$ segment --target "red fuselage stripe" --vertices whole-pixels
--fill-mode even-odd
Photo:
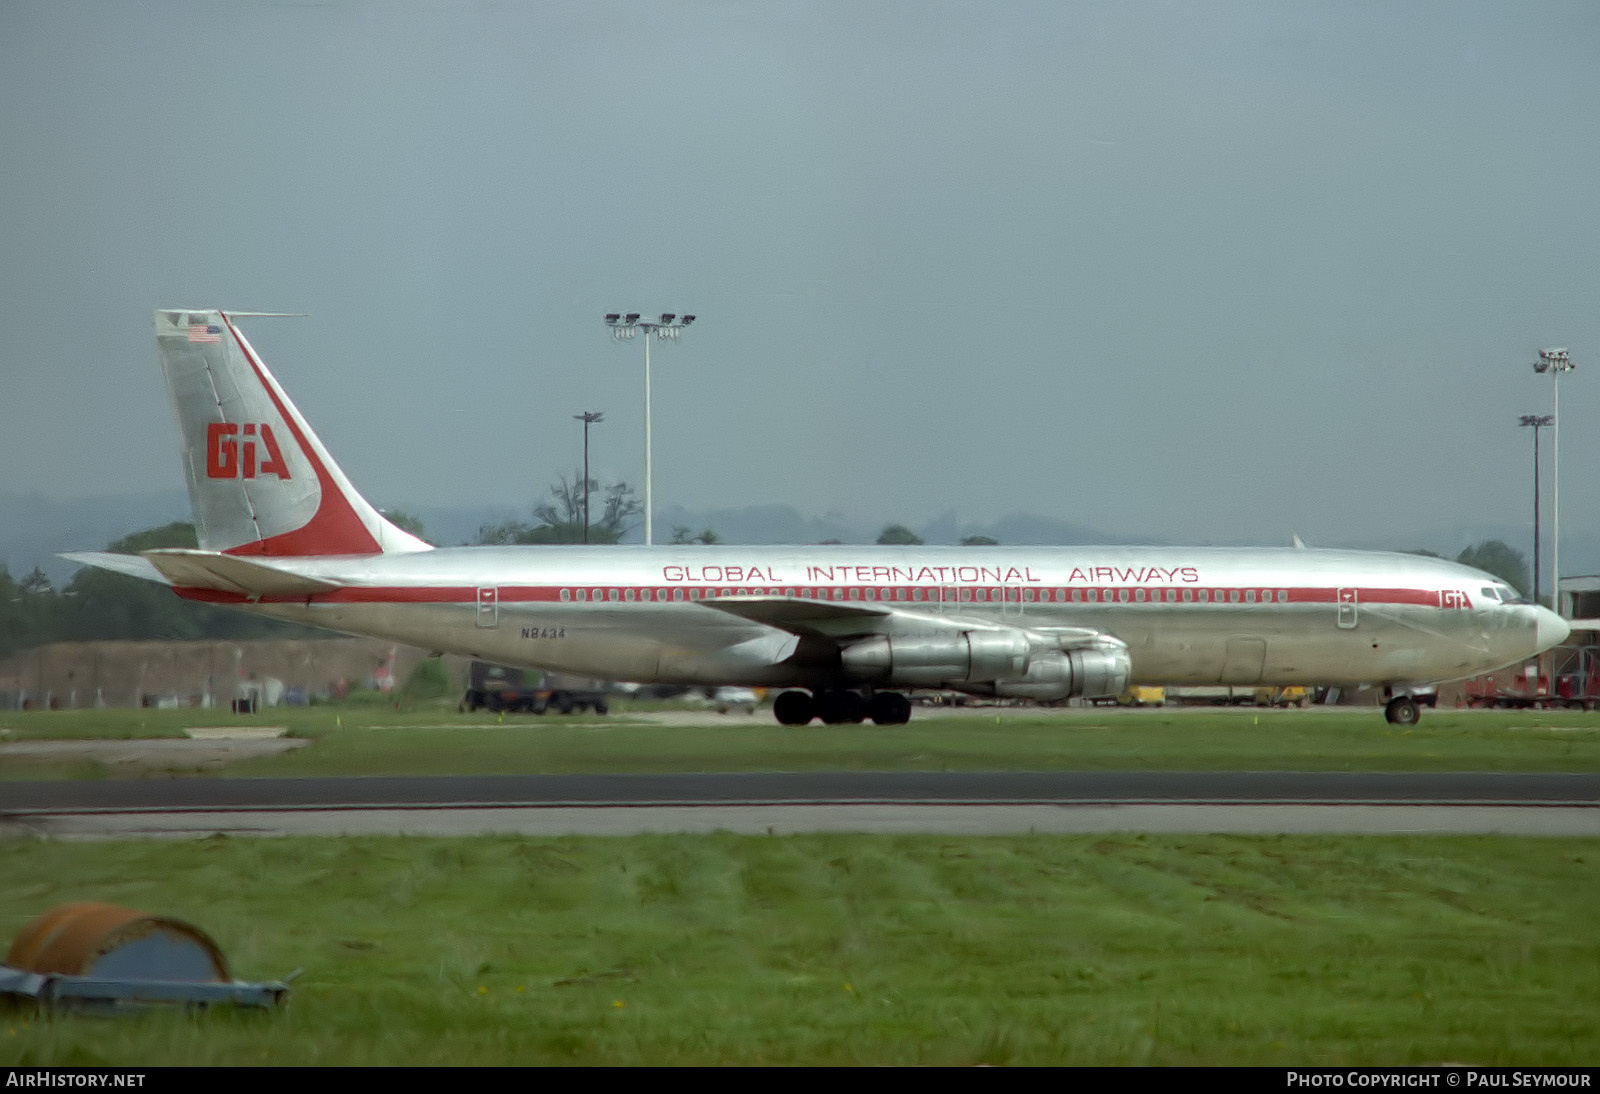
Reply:
[[[957,586],[959,593],[985,593],[985,600],[965,599],[944,603],[968,604],[1023,603],[1052,607],[1117,606],[1279,606],[1278,592],[1287,591],[1289,604],[1332,604],[1353,601],[1354,605],[1399,604],[1441,607],[1441,590],[1398,588],[1268,588],[1260,586],[1209,586],[1178,591],[1178,600],[1165,600],[1166,589],[1122,586],[1083,588],[1048,586],[1030,589],[1035,598],[1019,602],[1018,586]],[[744,587],[694,586],[705,597],[752,595],[786,595],[795,600],[922,606],[939,603],[940,586],[776,586]],[[683,590],[684,586],[608,584],[602,585],[494,586],[496,603],[557,603],[578,605],[628,603],[693,603],[692,599],[672,600],[670,590]],[[374,604],[478,603],[479,586],[351,586],[312,596],[278,595],[260,597],[260,603]],[[177,594],[191,600],[219,603],[251,603],[248,596],[219,590],[174,587]],[[913,588],[925,594],[922,600],[911,600]],[[1085,600],[1071,600],[1073,592],[1084,594]],[[1191,592],[1197,599],[1183,600],[1182,592]],[[572,598],[573,591],[583,591],[585,599]],[[1472,603],[1463,596],[1459,606],[1470,607]],[[990,590],[1006,592],[989,600]],[[799,596],[802,589],[821,595]],[[1136,592],[1146,593],[1146,600],[1136,600]],[[1256,600],[1246,600],[1246,593],[1255,593]],[[1197,598],[1202,591],[1208,595],[1204,602]]]

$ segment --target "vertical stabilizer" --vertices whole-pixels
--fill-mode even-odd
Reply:
[[[427,550],[429,545],[390,523],[357,493],[227,313],[217,310],[161,310],[155,312],[156,335],[165,377],[182,434],[184,464],[200,548],[232,554],[286,556],[370,554]]]

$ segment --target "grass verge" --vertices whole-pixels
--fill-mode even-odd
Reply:
[[[603,718],[461,715],[452,710],[315,709],[275,712],[244,722],[287,725],[290,734],[316,741],[313,747],[229,764],[221,773],[254,776],[817,770],[1361,770],[1600,771],[1600,715],[1562,712],[1432,712],[1416,727],[1389,726],[1378,711],[1117,711],[1005,708],[970,714],[924,718],[904,727],[780,727],[759,715],[750,721],[677,713],[673,724],[652,724],[625,713]],[[232,718],[212,712],[114,712],[14,715],[15,739],[182,735],[184,727]],[[110,769],[76,758],[9,757],[0,752],[0,778],[103,777]],[[162,770],[184,773],[182,757],[171,757]],[[140,774],[139,766],[117,765],[117,774]]]
[[[596,839],[212,839],[188,843],[0,843],[0,930],[13,936],[27,919],[67,899],[99,899],[189,919],[218,937],[238,976],[267,979],[303,967],[288,1007],[276,1013],[149,1014],[118,1020],[0,1015],[0,1063],[9,1065],[318,1064],[1426,1064],[1592,1064],[1600,1051],[1600,945],[1591,925],[1600,890],[1597,840],[1482,838],[737,836],[720,834]]]

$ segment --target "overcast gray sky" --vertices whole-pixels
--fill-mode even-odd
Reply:
[[[1562,384],[1563,530],[1593,536],[1600,451],[1600,91],[1600,6],[1590,2],[1404,3],[377,2],[124,3],[0,0],[0,464],[5,488],[57,497],[167,489],[182,483],[148,315],[158,305],[310,312],[310,319],[254,321],[248,333],[357,485],[380,506],[527,501],[580,456],[579,410],[601,410],[594,460],[606,476],[642,481],[642,347],[607,340],[604,311],[693,311],[702,318],[681,343],[655,352],[657,503],[701,507],[758,502],[916,522],[952,509],[975,521],[1022,509],[1161,539],[1353,542],[1472,519],[1528,521],[1532,442],[1518,415],[1550,412],[1551,384],[1529,368],[1539,345],[1569,345],[1580,369]]]

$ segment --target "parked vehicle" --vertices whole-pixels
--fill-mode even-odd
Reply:
[[[1253,698],[1256,707],[1273,706],[1286,708],[1292,706],[1303,708],[1309,703],[1309,696],[1307,688],[1300,686],[1291,686],[1271,687],[1256,687]],[[1419,703],[1426,702],[1420,694],[1413,694]]]
[[[474,660],[470,667],[469,685],[458,707],[464,712],[487,709],[498,712],[514,712],[542,714],[549,710],[564,714],[589,710],[602,716],[609,711],[608,695],[603,683],[564,675],[512,668]]]
[[[1146,706],[1163,706],[1166,702],[1166,692],[1164,687],[1145,685],[1132,685],[1124,690],[1116,699],[1116,705],[1121,706],[1141,707]]]
[[[747,715],[753,714],[759,701],[757,693],[752,689],[745,687],[726,686],[717,688],[713,696],[713,704],[718,714],[727,714],[733,711],[741,711]]]

